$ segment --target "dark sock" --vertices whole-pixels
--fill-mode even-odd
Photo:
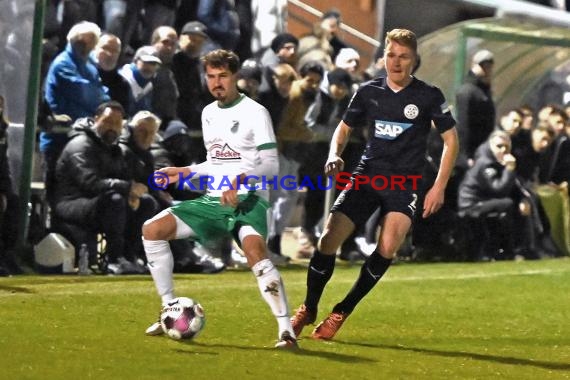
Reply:
[[[326,255],[321,253],[316,249],[310,261],[307,276],[307,295],[304,303],[308,310],[315,312],[317,311],[319,302],[325,287],[332,275],[334,270],[336,255]]]
[[[350,314],[363,297],[371,290],[385,273],[389,267],[393,259],[386,259],[377,252],[375,251],[370,255],[362,266],[359,277],[352,288],[344,299],[333,308],[333,312],[341,312]]]
[[[281,248],[281,235],[275,235],[268,239],[268,249],[272,252],[278,255],[282,255]]]

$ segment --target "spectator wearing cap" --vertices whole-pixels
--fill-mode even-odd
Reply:
[[[275,66],[282,63],[288,64],[295,68],[297,57],[297,50],[299,41],[296,37],[288,33],[283,33],[278,35],[272,40],[270,48],[265,51],[260,60],[262,67],[262,78],[261,87],[266,88],[269,86],[272,80],[273,73],[271,69]]]
[[[260,60],[261,64],[265,67],[270,67],[280,63],[286,63],[293,66],[296,64],[297,56],[297,49],[299,44],[299,40],[291,34],[287,33],[281,33],[274,38],[271,43],[270,48],[265,51]]]
[[[130,89],[129,96],[129,105],[127,110],[128,116],[133,116],[139,111],[143,110],[152,111],[152,97],[153,87],[152,80],[162,62],[158,56],[156,50],[151,46],[144,46],[139,48],[136,52],[132,63],[124,65],[119,72],[127,81]]]
[[[458,158],[458,166],[471,166],[477,147],[486,141],[495,126],[496,110],[492,95],[491,86],[494,63],[494,58],[493,53],[488,50],[478,50],[472,58],[472,64],[463,84],[461,85],[456,94],[456,109],[459,138],[461,142],[460,154]]]
[[[173,57],[172,69],[179,93],[177,112],[178,118],[186,125],[191,132],[191,152],[192,156],[189,162],[202,162],[206,159],[202,136],[201,121],[201,113],[205,105],[210,102],[210,95],[203,83],[202,67],[200,60],[200,54],[204,44],[208,39],[207,30],[205,25],[198,21],[190,21],[184,25],[180,32],[179,41],[180,50]],[[163,124],[163,128],[170,124],[168,122]]]
[[[58,115],[68,115],[72,122],[79,118],[92,116],[99,105],[104,102],[109,100],[108,89],[102,85],[98,70],[91,58],[90,54],[97,44],[101,33],[100,29],[96,24],[89,22],[80,22],[72,27],[67,36],[68,43],[64,51],[56,57],[50,66],[45,83],[45,101],[52,113]],[[40,151],[42,155],[43,163],[44,179],[48,201],[52,202],[55,177],[55,166],[58,158],[63,148],[68,141],[67,130],[60,131],[52,130],[45,130],[40,133]]]
[[[162,62],[156,73],[152,80],[153,85],[152,102],[152,110],[165,124],[169,121],[177,117],[177,107],[179,92],[172,68],[173,57],[178,47],[178,35],[174,28],[167,26],[160,26],[154,30],[151,40],[151,44],[155,49]]]

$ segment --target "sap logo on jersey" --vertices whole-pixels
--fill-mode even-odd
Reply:
[[[408,123],[403,123],[391,122],[376,120],[375,123],[375,137],[378,138],[390,140],[394,140],[395,139],[406,130],[414,124]]]

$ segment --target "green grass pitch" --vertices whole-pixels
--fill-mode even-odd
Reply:
[[[150,276],[90,277],[64,276],[22,276],[0,279],[0,379],[11,379],[287,379],[570,379],[570,259],[464,264],[396,264],[348,319],[333,342],[310,340],[310,328],[302,332],[299,352],[282,352],[272,348],[277,338],[276,323],[260,296],[254,277],[249,271],[230,270],[216,275],[176,275],[177,295],[191,297],[201,302],[206,311],[207,325],[195,341],[179,342],[164,337],[146,337],[143,330],[157,317],[159,302]],[[339,264],[323,296],[319,318],[323,318],[352,285],[360,267]],[[306,268],[294,267],[281,270],[292,310],[302,302],[305,289]]]

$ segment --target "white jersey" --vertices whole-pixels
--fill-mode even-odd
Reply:
[[[204,142],[207,152],[207,172],[210,183],[207,190],[208,195],[221,196],[223,191],[230,189],[231,181],[238,175],[242,173],[248,173],[260,164],[259,151],[265,149],[271,149],[276,148],[276,141],[269,113],[264,107],[247,96],[240,94],[240,98],[227,107],[220,107],[216,101],[206,106],[202,113],[202,126]],[[260,196],[268,200],[269,188],[263,190],[260,182],[257,191]],[[242,194],[249,190],[243,185],[238,192]]]

